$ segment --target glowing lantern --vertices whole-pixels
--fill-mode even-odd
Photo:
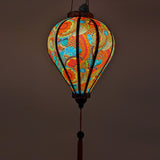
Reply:
[[[77,155],[78,160],[83,160],[82,151],[82,141],[84,134],[81,130],[82,112],[83,104],[85,103],[98,79],[99,79],[102,73],[110,61],[113,55],[115,43],[114,38],[107,26],[101,22],[93,18],[93,15],[89,11],[87,4],[85,4],[80,7],[80,11],[73,11],[68,14],[68,18],[60,22],[54,26],[49,35],[48,40],[48,52],[52,60],[56,65],[62,75],[69,85],[72,91],[74,97],[79,105],[80,111],[80,130],[77,135],[79,139],[78,142],[78,157]]]
[[[62,21],[55,26],[54,26],[49,35],[48,40],[48,52],[52,60],[56,65],[63,76],[69,85],[73,93],[73,97],[88,97],[93,88],[100,76],[103,71],[111,59],[114,51],[114,40],[113,36],[107,26],[101,22],[97,20],[92,18],[92,14],[83,14],[83,15],[79,12],[73,12],[69,15],[72,16]]]

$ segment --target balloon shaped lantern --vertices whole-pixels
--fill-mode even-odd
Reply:
[[[48,52],[50,57],[55,64],[62,75],[70,87],[72,92],[72,96],[74,97],[76,101],[79,105],[80,111],[80,130],[77,135],[79,139],[78,146],[78,160],[82,160],[82,139],[84,134],[81,130],[81,118],[82,120],[81,110],[88,97],[90,97],[90,94],[97,81],[100,77],[102,73],[107,66],[111,59],[113,55],[115,43],[114,38],[111,32],[106,25],[99,21],[93,18],[93,14],[89,12],[87,4],[80,6],[80,11],[72,11],[68,14],[68,18],[63,20],[54,26],[49,35],[48,40]]]

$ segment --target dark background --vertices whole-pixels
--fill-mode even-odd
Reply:
[[[76,134],[79,128],[79,111],[77,105],[71,95],[71,91],[62,78],[55,66],[51,62],[47,53],[47,37],[52,27],[58,22],[65,18],[67,13],[70,9],[71,0],[7,0],[0,3],[0,160],[76,160],[77,140]],[[160,52],[160,0],[90,0],[90,9],[94,14],[96,19],[100,20],[109,26],[115,36],[116,42],[116,50],[112,60],[108,67],[95,87],[90,99],[86,103],[83,114],[83,127],[85,132],[84,145],[84,160],[160,160]],[[73,7],[75,8],[84,1],[77,0]]]

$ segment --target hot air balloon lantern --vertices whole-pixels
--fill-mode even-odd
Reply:
[[[93,18],[93,14],[89,12],[88,6],[89,5],[85,4],[81,6],[79,11],[72,11],[68,13],[68,17],[60,22],[54,26],[50,32],[48,39],[48,52],[50,57],[55,64],[70,87],[71,91],[72,91],[72,95],[76,100],[79,105],[80,110],[86,101],[90,94],[97,81],[100,77],[102,73],[107,66],[113,56],[115,44],[114,38],[111,32],[105,24]],[[82,139],[84,135],[81,129],[81,123],[80,125],[80,131],[78,134],[79,139]],[[80,156],[79,160],[82,159],[82,155]]]

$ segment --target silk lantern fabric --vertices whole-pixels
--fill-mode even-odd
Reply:
[[[54,62],[64,78],[67,82],[72,90],[73,94],[87,94],[91,92],[94,86],[113,56],[115,43],[114,38],[107,26],[101,22],[97,20],[92,18],[82,17],[74,17],[72,18],[68,18],[60,22],[54,26],[49,35],[48,40],[48,51],[49,55],[53,62]]]

